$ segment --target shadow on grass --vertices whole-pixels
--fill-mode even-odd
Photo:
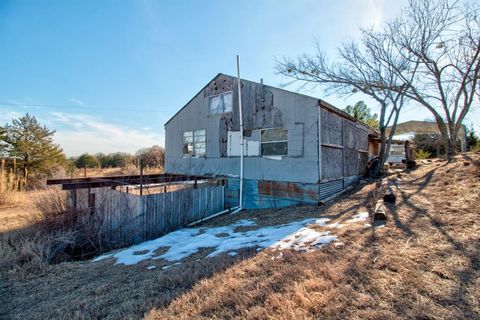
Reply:
[[[450,224],[438,219],[442,216],[438,214],[434,216],[428,209],[417,205],[412,200],[412,196],[420,193],[429,185],[438,167],[428,172],[424,175],[416,179],[408,181],[419,187],[409,195],[400,188],[400,201],[397,206],[388,206],[390,212],[394,220],[395,226],[401,230],[408,236],[419,238],[422,234],[415,232],[409,227],[422,217],[422,222],[427,221],[422,231],[429,228],[436,234],[441,235],[441,239],[450,243],[450,249],[440,253],[444,256],[453,255],[457,255],[467,259],[468,264],[463,268],[454,272],[459,280],[456,286],[452,291],[449,299],[438,298],[437,302],[446,308],[454,305],[459,312],[458,318],[469,319],[480,319],[480,312],[467,296],[470,290],[475,290],[476,280],[480,271],[480,241],[477,239],[472,248],[467,248],[465,244],[455,238],[448,230],[453,228]],[[409,218],[404,221],[400,218],[397,209],[402,205],[413,213]],[[439,207],[431,209],[441,210]],[[442,195],[434,195],[438,198]],[[446,275],[440,274],[440,278]]]
[[[202,318],[221,317],[236,318],[316,318],[338,319],[355,318],[396,319],[400,318],[417,319],[449,318],[464,319],[479,319],[478,302],[472,301],[472,292],[476,290],[475,285],[479,270],[479,243],[467,244],[450,231],[451,225],[429,211],[425,205],[413,203],[412,195],[423,191],[430,192],[429,186],[436,181],[435,168],[419,178],[405,182],[414,188],[411,192],[400,191],[397,207],[390,206],[388,214],[395,228],[390,227],[383,229],[365,228],[349,231],[341,241],[346,243],[344,249],[338,249],[332,245],[307,254],[286,251],[281,260],[258,256],[239,268],[229,268],[222,276],[197,286],[168,306],[159,306],[150,313],[147,319],[171,319],[187,315]],[[469,262],[457,270],[444,259],[452,255],[463,257]],[[353,204],[331,217],[339,218],[360,208],[361,204]],[[454,277],[431,268],[433,262],[453,273]],[[411,250],[408,245],[412,238],[415,248]],[[237,274],[241,279],[233,282]],[[449,246],[449,250],[444,250],[445,245]],[[437,232],[440,238],[436,239]]]

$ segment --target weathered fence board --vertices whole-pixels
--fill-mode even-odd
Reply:
[[[95,219],[102,225],[102,231],[107,239],[113,243],[121,242],[130,243],[136,243],[152,239],[224,210],[224,185],[195,188],[190,188],[164,193],[139,196],[105,188],[96,188],[89,191],[95,194],[95,215],[99,218]],[[72,198],[76,199],[76,208],[89,212],[88,203],[88,193],[86,189],[72,191]]]
[[[185,226],[190,223],[204,218],[223,210],[224,204],[224,186],[212,186],[210,187],[204,187],[196,189],[185,189],[172,192],[149,195],[143,196],[145,214],[146,240],[154,238],[171,231]]]

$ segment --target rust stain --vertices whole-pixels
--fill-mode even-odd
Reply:
[[[258,191],[260,195],[265,195],[272,196],[289,198],[302,200],[303,199],[313,200],[317,200],[319,196],[315,190],[310,188],[299,183],[287,182],[267,181],[262,180],[258,182]]]

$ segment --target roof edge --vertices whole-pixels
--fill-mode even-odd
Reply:
[[[301,93],[280,88],[265,84],[263,84],[264,86],[283,91],[300,95],[314,99],[318,101],[319,106],[323,107],[335,113],[356,123],[363,125],[375,134],[379,134],[378,130],[359,120],[344,111],[321,99],[314,97]],[[165,126],[176,116],[196,97],[213,81],[219,77],[224,76],[234,78],[238,77],[222,73],[219,73],[209,81],[181,108],[163,125]],[[262,83],[242,78],[240,79],[242,80],[258,84]]]

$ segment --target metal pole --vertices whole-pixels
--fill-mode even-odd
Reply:
[[[143,196],[143,172],[144,168],[143,167],[143,162],[144,161],[140,160],[140,196]]]
[[[239,209],[243,209],[243,187],[244,165],[244,134],[243,123],[242,102],[240,70],[240,60],[239,55],[236,56],[237,62],[237,86],[238,98],[239,112],[240,134],[240,139],[241,137],[240,144],[241,149],[240,158],[240,176],[239,197]]]

